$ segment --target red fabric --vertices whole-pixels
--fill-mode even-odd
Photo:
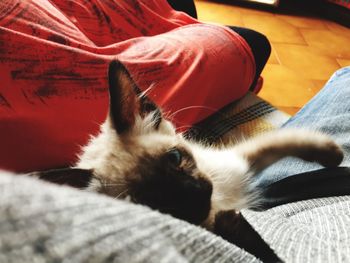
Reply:
[[[165,0],[89,0],[0,0],[0,168],[18,171],[39,170],[70,165],[75,161],[81,145],[86,143],[90,134],[96,134],[107,113],[108,101],[106,72],[109,62],[114,59],[120,59],[126,66],[142,91],[150,88],[150,97],[167,112],[171,113],[176,126],[186,128],[201,120],[228,103],[243,96],[251,85],[255,72],[254,60],[248,45],[239,35],[222,26],[203,24],[181,12],[174,11]]]

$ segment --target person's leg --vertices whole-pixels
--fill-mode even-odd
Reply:
[[[195,18],[197,18],[197,14],[195,5],[193,0],[168,0],[168,2],[175,10],[182,11]]]
[[[255,60],[256,66],[256,74],[253,82],[250,88],[252,92],[256,86],[259,77],[270,55],[271,51],[271,46],[268,39],[262,34],[251,29],[233,26],[227,26],[230,28],[241,36],[247,42],[251,49]],[[176,10],[184,12],[197,19],[197,14],[195,5],[193,0],[168,0],[169,4]]]
[[[271,52],[271,46],[269,40],[262,34],[258,32],[251,29],[239,27],[231,26],[228,27],[232,29],[232,30],[239,34],[247,42],[251,49],[255,60],[256,66],[256,74],[252,85],[251,86],[250,91],[254,90],[254,89],[262,71],[266,64]]]
[[[332,77],[321,91],[300,111],[286,123],[281,128],[301,128],[321,131],[333,137],[338,144],[342,146],[345,156],[342,166],[350,166],[350,66],[337,71]],[[273,165],[260,174],[257,179],[260,185],[266,185],[292,175],[322,168],[318,164],[308,163],[296,159],[288,158]]]

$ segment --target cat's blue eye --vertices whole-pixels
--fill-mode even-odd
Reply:
[[[174,149],[170,149],[167,153],[167,158],[170,163],[176,166],[180,166],[180,165],[182,161],[182,153],[176,148],[172,148]]]

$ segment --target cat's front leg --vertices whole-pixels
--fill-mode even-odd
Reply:
[[[315,161],[327,167],[333,167],[339,165],[343,158],[343,153],[340,147],[329,137],[321,133],[301,130],[291,130],[283,129],[277,131],[266,133],[238,144],[234,147],[223,150],[203,149],[196,152],[198,168],[205,172],[208,176],[213,184],[212,205],[212,210],[206,225],[212,225],[213,219],[217,212],[233,209],[240,210],[243,208],[255,206],[259,204],[261,200],[261,192],[251,185],[251,178],[259,172],[280,159],[290,156],[297,157],[310,162]]]
[[[311,162],[316,162],[326,167],[335,167],[339,165],[343,159],[343,150],[328,136],[319,132],[294,129],[282,129],[276,131],[267,133],[256,137],[241,143],[234,147],[235,150],[238,154],[246,159],[249,165],[255,172],[259,172],[280,159],[290,156],[299,158]]]

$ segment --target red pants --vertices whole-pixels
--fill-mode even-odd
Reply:
[[[230,102],[243,96],[251,85],[255,72],[254,59],[246,42],[237,34],[222,26],[203,24],[181,12],[174,11],[165,0],[135,0],[131,1],[107,0],[103,1],[95,0],[1,0],[0,6],[0,168],[18,171],[28,171],[73,165],[81,146],[87,142],[90,134],[96,134],[107,113],[108,104],[107,83],[107,68],[111,60],[118,59],[124,63],[141,90],[150,89],[149,97],[173,117],[174,123],[184,130]]]

